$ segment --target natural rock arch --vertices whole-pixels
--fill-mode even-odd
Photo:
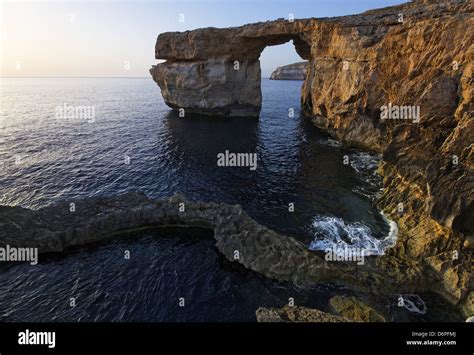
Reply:
[[[384,188],[377,202],[378,207],[392,220],[397,221],[399,233],[396,245],[389,251],[391,258],[378,258],[382,261],[390,260],[390,270],[399,269],[391,277],[402,277],[399,272],[422,273],[434,289],[452,302],[461,305],[467,317],[474,314],[474,282],[471,262],[474,249],[474,228],[472,221],[474,202],[473,134],[474,130],[473,78],[474,2],[467,0],[415,0],[405,4],[368,11],[362,14],[341,17],[288,21],[280,20],[224,29],[209,28],[179,33],[164,33],[159,36],[156,45],[156,58],[168,61],[152,67],[151,74],[160,87],[166,103],[176,109],[214,115],[258,116],[261,105],[259,55],[266,45],[278,44],[293,39],[297,51],[303,59],[309,59],[309,67],[301,94],[301,107],[303,115],[310,116],[315,124],[343,142],[376,151],[383,155],[379,171],[384,179]],[[419,107],[420,116],[417,121],[381,119],[380,109],[390,103]],[[234,71],[232,64],[236,59],[241,63],[239,71]],[[401,203],[404,213],[398,212]]]
[[[201,29],[179,33],[175,32],[161,34],[158,38],[155,49],[156,59],[166,59],[166,62],[153,66],[150,72],[160,87],[166,104],[176,110],[183,108],[185,112],[223,116],[259,117],[262,102],[261,87],[260,53],[268,46],[280,45],[292,40],[297,53],[304,59],[310,59],[310,46],[304,38],[304,34],[311,20],[302,20],[293,22],[278,20],[269,22],[253,24],[239,27],[222,29],[212,28]]]

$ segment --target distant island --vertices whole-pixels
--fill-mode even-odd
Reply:
[[[307,68],[308,68],[308,61],[302,61],[304,62],[299,62],[279,67],[273,71],[270,77],[270,80],[305,80]]]

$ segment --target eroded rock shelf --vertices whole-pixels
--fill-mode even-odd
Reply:
[[[358,290],[385,295],[401,292],[436,291],[437,289],[431,281],[426,279],[426,271],[421,263],[415,263],[411,260],[399,260],[393,256],[366,257],[366,263],[362,266],[352,262],[326,262],[324,253],[311,251],[292,237],[279,234],[253,220],[237,205],[229,205],[221,203],[198,203],[187,201],[182,197],[176,196],[161,200],[151,200],[141,193],[130,193],[112,197],[94,197],[62,202],[37,210],[33,210],[19,207],[0,206],[0,246],[8,245],[12,247],[38,248],[40,254],[55,252],[62,252],[70,248],[127,235],[127,231],[164,226],[197,226],[213,229],[216,248],[230,261],[240,263],[247,268],[273,279],[311,284],[319,282],[338,282]],[[410,274],[402,272],[407,267],[411,268]]]

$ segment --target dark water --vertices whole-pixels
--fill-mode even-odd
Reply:
[[[141,190],[151,197],[160,197],[180,193],[193,200],[215,201],[239,204],[254,218],[270,227],[292,235],[309,244],[314,236],[313,224],[316,217],[337,217],[348,223],[360,222],[367,226],[376,238],[384,238],[388,232],[388,227],[365,194],[375,188],[351,165],[364,167],[373,157],[334,146],[335,142],[322,135],[310,122],[299,117],[299,100],[301,81],[263,81],[264,104],[260,120],[236,118],[222,120],[199,117],[180,118],[163,103],[158,86],[149,79],[4,79],[3,86],[0,157],[3,165],[0,181],[2,188],[1,204],[38,208],[59,199],[96,195],[111,195],[132,190]],[[246,168],[217,167],[217,153],[226,152],[256,152],[258,156],[258,168],[254,172]],[[94,105],[96,118],[93,123],[83,119],[55,119],[56,107],[66,105]],[[295,213],[288,213],[288,203],[295,203]],[[343,165],[344,155],[350,156],[351,164]],[[287,111],[291,108],[295,108],[295,116],[291,119]],[[16,157],[20,157],[20,164],[15,164]],[[125,163],[126,157],[130,158],[130,164]]]
[[[148,79],[2,79],[2,108],[0,122],[1,204],[39,208],[60,199],[113,194],[139,189],[153,198],[180,193],[192,200],[215,201],[239,204],[257,221],[283,233],[293,236],[312,248],[320,249],[332,243],[343,244],[352,239],[353,245],[382,251],[388,245],[389,225],[371,203],[381,184],[374,172],[378,158],[365,153],[346,149],[327,137],[299,114],[299,94],[301,82],[264,80],[262,89],[264,102],[260,119],[215,119],[200,117],[179,118],[164,105],[156,85]],[[43,258],[38,266],[20,265],[0,270],[0,316],[6,320],[99,320],[190,321],[205,320],[253,321],[257,306],[282,306],[293,296],[296,303],[326,309],[329,296],[345,291],[336,286],[322,285],[308,289],[299,289],[292,285],[276,283],[224,260],[214,248],[212,238],[201,231],[168,230],[143,233],[125,241],[115,241],[69,252],[65,255]],[[257,152],[258,169],[217,167],[217,153],[226,152]],[[94,105],[95,120],[55,118],[56,108],[65,105]],[[131,250],[132,260],[123,259],[124,249]],[[185,297],[186,307],[177,307],[178,297]],[[69,307],[69,297],[77,297],[76,307]],[[295,212],[288,212],[288,203],[295,203]],[[288,115],[290,107],[295,109],[294,118]],[[343,164],[345,156],[349,157],[350,164]]]
[[[255,310],[262,306],[285,305],[291,296],[296,304],[325,307],[329,296],[344,291],[334,286],[320,285],[311,289],[300,289],[292,284],[275,282],[247,270],[239,264],[228,262],[215,248],[211,232],[195,229],[160,229],[128,237],[122,241],[92,246],[75,250],[67,257],[47,256],[39,266],[20,265],[4,273],[0,287],[1,314],[4,319],[11,321],[29,319],[41,321],[138,321],[247,321],[255,319]],[[71,307],[71,297],[75,297],[76,307]],[[125,259],[125,251],[130,251],[130,259]],[[184,298],[184,305],[180,307],[180,298]]]

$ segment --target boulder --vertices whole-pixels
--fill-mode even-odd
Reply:
[[[316,309],[312,309],[298,306],[288,306],[288,305],[281,308],[258,308],[256,311],[256,317],[258,322],[347,322],[349,321],[345,318],[333,315]]]
[[[385,317],[368,305],[363,301],[353,297],[335,296],[329,300],[330,305],[336,314],[356,322],[384,322],[386,321]]]

